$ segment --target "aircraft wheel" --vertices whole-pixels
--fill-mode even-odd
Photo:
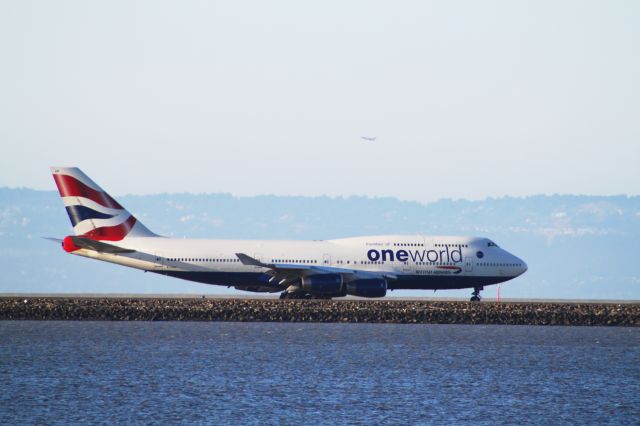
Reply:
[[[472,292],[472,296],[470,300],[472,302],[478,302],[481,300],[480,293],[480,291],[484,288],[482,287],[474,287],[474,291]]]

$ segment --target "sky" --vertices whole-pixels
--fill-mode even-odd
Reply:
[[[389,196],[423,202],[446,198],[478,198],[562,193],[599,195],[640,194],[640,1],[320,1],[57,1],[0,0],[0,186],[54,189],[48,166],[79,166],[110,193],[225,192],[240,196],[267,195]],[[372,143],[360,137],[377,137]]]

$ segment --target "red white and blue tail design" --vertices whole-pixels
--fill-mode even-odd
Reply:
[[[119,241],[127,237],[151,237],[156,236],[78,168],[72,167],[51,167],[52,173],[70,219],[76,235],[96,240],[113,241]]]

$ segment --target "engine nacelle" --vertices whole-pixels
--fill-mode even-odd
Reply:
[[[361,279],[346,283],[346,293],[355,296],[373,298],[385,296],[387,291],[387,282],[383,279]]]
[[[343,277],[339,274],[319,274],[301,278],[302,289],[308,293],[322,295],[333,295],[337,296],[343,294]]]

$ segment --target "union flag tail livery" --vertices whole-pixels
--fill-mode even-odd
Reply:
[[[150,231],[123,207],[78,168],[72,167],[51,167],[52,174],[74,230],[75,235],[99,241],[120,241],[127,237],[146,237],[155,235]]]
[[[329,298],[350,295],[364,297],[384,297],[388,290],[402,289],[427,290],[473,288],[471,301],[479,301],[483,286],[509,281],[527,271],[526,263],[486,238],[478,237],[407,235],[385,235],[310,241],[180,239],[157,237],[78,168],[52,167],[51,171],[76,234],[58,241],[68,253],[155,273],[207,284],[220,285],[253,292],[281,292],[281,298]]]

